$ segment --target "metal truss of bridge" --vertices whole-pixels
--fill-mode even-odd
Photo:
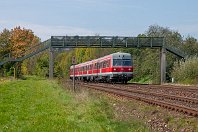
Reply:
[[[129,37],[109,36],[51,36],[51,38],[41,43],[30,48],[23,52],[21,52],[20,57],[16,58],[12,57],[12,55],[10,54],[5,55],[2,57],[0,57],[0,68],[2,67],[1,66],[8,62],[19,62],[38,54],[48,49],[49,49],[50,56],[49,69],[49,78],[53,78],[54,55],[54,49],[73,48],[160,48],[161,50],[161,69],[160,67],[161,75],[161,82],[162,84],[165,80],[166,66],[166,51],[168,51],[182,58],[186,55],[179,50],[173,47],[169,47],[165,42],[165,38],[163,37]]]

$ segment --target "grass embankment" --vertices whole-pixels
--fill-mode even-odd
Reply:
[[[21,80],[5,82],[0,84],[0,131],[8,131],[6,130],[15,131],[79,131],[149,131],[142,121],[133,121],[135,120],[126,121],[118,120],[114,118],[114,113],[111,107],[106,99],[87,96],[86,93],[74,94],[68,91],[64,90],[54,81],[45,80],[44,79],[29,78],[25,80]]]

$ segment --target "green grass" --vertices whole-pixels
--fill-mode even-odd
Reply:
[[[129,83],[136,83],[147,84],[151,84],[152,82],[152,80],[150,76],[146,76],[146,77],[139,78],[135,78],[129,81]]]
[[[75,94],[61,88],[55,81],[51,81],[40,78],[34,77],[29,77],[24,80],[11,81],[2,83],[0,85],[0,131],[95,131],[93,132],[102,131],[149,131],[148,127],[142,122],[132,119],[129,121],[116,120],[114,117],[114,113],[112,108],[106,99],[90,96],[85,92]]]

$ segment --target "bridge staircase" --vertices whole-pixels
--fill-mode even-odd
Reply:
[[[185,58],[187,55],[182,51],[178,48],[172,47],[174,46],[165,45],[164,48],[171,53],[181,58]]]
[[[20,53],[21,57],[17,58],[14,58],[10,53],[5,55],[1,57],[0,58],[0,67],[6,63],[11,62],[19,62],[31,57],[43,51],[44,51],[49,48],[51,43],[50,39],[47,40],[36,45],[31,47],[28,49]]]

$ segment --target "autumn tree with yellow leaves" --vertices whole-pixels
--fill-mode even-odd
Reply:
[[[38,37],[31,31],[33,30],[23,28],[22,30],[21,27],[17,27],[11,30],[11,32],[10,41],[11,39],[11,49],[12,57],[16,58],[21,57],[25,55],[25,51],[29,48],[33,46],[39,42],[40,41]]]

